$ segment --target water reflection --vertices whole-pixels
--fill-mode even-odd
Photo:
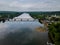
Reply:
[[[46,43],[48,39],[48,32],[36,32],[35,29],[37,27],[44,26],[38,22],[6,22],[4,23],[0,23],[0,45],[46,45]]]

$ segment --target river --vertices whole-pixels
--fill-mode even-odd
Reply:
[[[0,45],[46,45],[46,44],[48,40],[48,32],[38,32],[34,29],[38,27],[43,27],[43,24],[39,24],[41,23],[34,21],[35,22],[31,21],[33,22],[26,21],[28,22],[22,21],[17,21],[19,22],[13,21],[8,22],[10,21],[8,21],[4,23],[0,23]]]

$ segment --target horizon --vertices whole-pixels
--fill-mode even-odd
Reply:
[[[0,11],[1,12],[60,12],[60,11]]]

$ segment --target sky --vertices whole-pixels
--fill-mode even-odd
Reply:
[[[0,11],[60,11],[60,0],[0,0]]]

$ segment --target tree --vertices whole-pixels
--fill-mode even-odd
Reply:
[[[58,23],[53,23],[50,25],[49,26],[49,34],[50,32],[53,36],[51,37],[54,38],[55,45],[60,45],[60,22]]]

